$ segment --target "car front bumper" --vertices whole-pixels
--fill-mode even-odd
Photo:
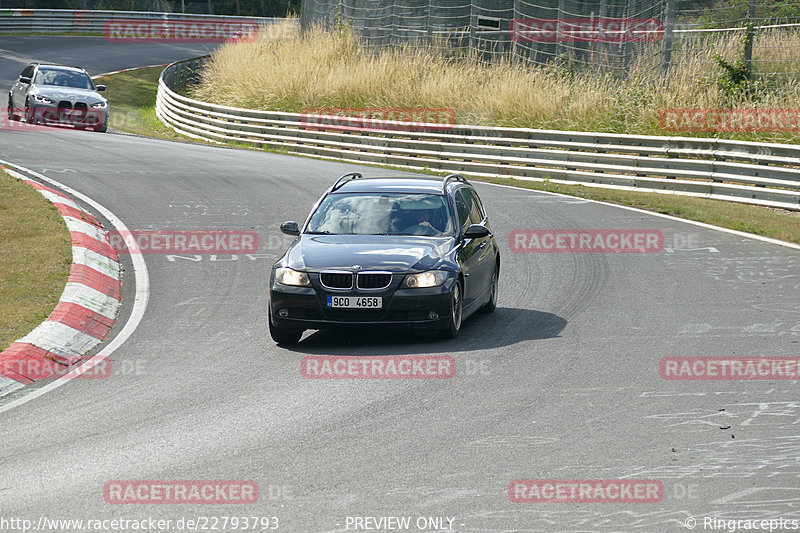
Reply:
[[[56,104],[34,103],[30,108],[34,121],[51,125],[67,125],[83,127],[95,127],[107,125],[109,108],[107,106],[101,109],[89,107],[85,108],[59,108]],[[71,114],[66,113],[65,111],[80,111],[79,113]]]
[[[449,324],[451,312],[451,291],[456,279],[452,276],[442,286],[427,288],[403,289],[391,287],[384,291],[331,291],[318,286],[310,287],[296,287],[281,285],[272,280],[270,292],[270,313],[275,326],[283,328],[321,329],[340,328],[350,326],[376,326],[406,328],[426,328],[439,329]],[[327,296],[378,296],[382,298],[382,307],[378,309],[331,309],[326,306]]]

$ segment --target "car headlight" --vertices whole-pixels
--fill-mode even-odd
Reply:
[[[433,287],[441,285],[448,279],[448,272],[432,270],[430,271],[414,274],[407,275],[404,279],[401,286],[403,288],[422,288]]]
[[[97,102],[99,103],[91,104],[91,108],[96,109],[105,109],[107,106],[107,102]]]
[[[32,95],[35,102],[48,104],[52,104],[55,103],[52,99],[39,95]]]
[[[312,286],[309,277],[306,273],[297,271],[285,267],[281,267],[276,270],[276,274],[275,278],[277,282],[283,285],[294,286]]]

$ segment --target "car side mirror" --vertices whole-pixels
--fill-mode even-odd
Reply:
[[[107,90],[106,89],[106,86],[101,84],[100,85],[96,85],[96,89],[98,92]]]
[[[19,82],[25,84],[30,84],[32,80],[30,77],[20,76],[19,78]]]
[[[281,232],[288,235],[297,236],[300,234],[298,223],[295,221],[285,221],[280,227]]]
[[[480,238],[488,236],[491,234],[490,230],[486,227],[482,225],[478,224],[471,224],[468,228],[464,234],[464,238],[471,239]]]

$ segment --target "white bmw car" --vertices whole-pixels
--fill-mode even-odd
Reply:
[[[30,123],[40,123],[58,125],[67,125],[79,128],[89,128],[105,133],[108,125],[109,108],[108,101],[98,93],[105,90],[105,85],[95,85],[85,70],[77,67],[32,63],[25,68],[9,92],[7,117],[12,120],[20,119]]]

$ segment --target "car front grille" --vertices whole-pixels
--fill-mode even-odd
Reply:
[[[57,108],[59,117],[68,120],[84,120],[88,114],[88,107],[86,103],[82,102],[76,102],[73,107],[71,102],[66,100],[62,100],[58,102]],[[65,113],[68,111],[72,113]]]
[[[349,289],[353,287],[353,277],[352,273],[332,272],[320,272],[320,282],[324,287],[334,289]]]
[[[367,272],[362,272],[357,274],[357,288],[362,289],[382,289],[387,288],[391,283],[393,274],[384,272],[377,272],[373,273]]]

